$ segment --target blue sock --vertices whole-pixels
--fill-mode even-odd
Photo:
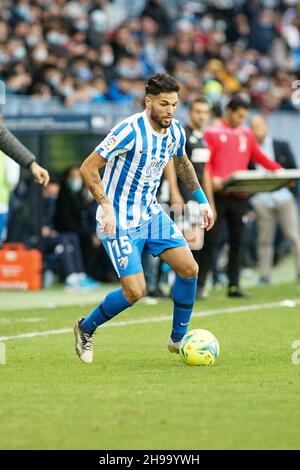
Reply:
[[[174,342],[182,341],[181,340],[187,331],[195,299],[197,282],[197,278],[182,278],[177,273],[172,293],[172,298],[174,303],[173,320],[172,330],[171,337]]]
[[[97,329],[97,327],[106,322],[115,316],[119,313],[132,305],[133,304],[129,303],[125,297],[122,289],[118,289],[108,294],[102,302],[80,323],[80,328],[91,334]]]

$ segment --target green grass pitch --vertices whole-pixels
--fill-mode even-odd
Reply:
[[[300,299],[300,287],[295,284],[252,289],[250,300],[227,299],[222,292],[214,293],[208,302],[195,303],[195,312],[202,312],[204,316],[195,315],[189,328],[204,328],[213,332],[220,342],[221,352],[215,365],[205,368],[187,367],[178,356],[167,353],[166,344],[172,321],[162,318],[171,315],[172,303],[167,300],[152,306],[142,302],[116,317],[115,322],[125,324],[99,329],[95,338],[95,356],[93,365],[82,364],[74,354],[73,335],[69,332],[44,336],[10,339],[6,341],[7,364],[0,364],[0,449],[266,449],[300,448],[300,366],[292,363],[292,354],[300,359],[300,355],[292,347],[293,342],[300,339],[300,304],[293,308],[277,305],[283,299]],[[0,311],[0,337],[7,337],[32,332],[40,332],[70,328],[74,320],[88,312],[89,308],[78,305],[56,308],[37,308],[22,310]]]

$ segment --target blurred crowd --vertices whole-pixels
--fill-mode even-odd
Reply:
[[[36,98],[45,100],[58,95],[69,109],[79,102],[100,103],[106,101],[140,102],[143,98],[145,80],[154,73],[166,71],[174,75],[181,85],[181,97],[184,102],[188,102],[200,94],[205,94],[214,102],[235,92],[246,91],[251,95],[253,105],[268,111],[280,109],[293,110],[297,105],[292,99],[293,87],[300,76],[300,2],[293,0],[212,0],[184,1],[152,0],[136,2],[138,13],[133,17],[127,14],[132,10],[119,0],[2,0],[0,4],[0,79],[6,83],[7,94],[31,95]]]

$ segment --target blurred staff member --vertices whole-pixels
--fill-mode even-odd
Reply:
[[[190,105],[189,110],[188,123],[185,128],[186,136],[186,154],[194,166],[199,182],[203,186],[216,219],[216,213],[212,185],[211,179],[205,164],[209,161],[210,151],[203,136],[204,128],[210,118],[210,104],[206,97],[197,97]],[[198,204],[194,198],[192,193],[177,177],[173,162],[171,160],[164,170],[164,174],[169,184],[170,192],[170,204],[175,209],[177,204],[177,210],[175,216],[177,225],[181,228],[188,242],[194,257],[200,268],[202,267],[202,251],[204,231],[201,227],[201,223]],[[202,286],[198,285],[197,290],[196,297],[201,299],[202,293]],[[205,253],[205,256],[211,256],[212,245],[209,246]]]
[[[49,176],[48,171],[37,164],[35,160],[35,156],[27,149],[21,143],[17,138],[12,135],[8,129],[2,124],[0,115],[0,150],[18,163],[24,168],[29,169],[34,177],[35,181],[40,184],[47,185],[49,181]]]
[[[204,137],[204,128],[208,123],[210,116],[210,105],[208,101],[205,97],[199,97],[192,102],[189,109],[189,118],[187,126],[185,127],[186,137],[186,150],[188,158],[190,159],[195,169],[196,173],[201,185],[203,185],[213,211],[215,207],[211,179],[209,173],[205,165],[209,160],[210,155],[210,151]],[[182,182],[179,178],[178,181],[178,187],[185,203],[195,200],[191,192]]]
[[[250,103],[246,94],[236,94],[227,105],[224,117],[219,124],[208,128],[204,135],[211,152],[210,159],[207,166],[211,176],[214,192],[216,209],[218,218],[214,228],[207,240],[216,245],[222,234],[223,224],[227,222],[229,239],[228,288],[228,297],[245,297],[239,286],[240,276],[242,240],[244,227],[243,218],[247,210],[248,198],[230,193],[223,189],[223,181],[236,171],[247,170],[250,161],[257,163],[269,170],[274,171],[281,168],[278,163],[268,158],[261,150],[251,130],[242,126],[249,113]],[[206,274],[209,269],[209,265],[200,270],[200,275],[204,284]]]
[[[299,223],[299,216],[298,209],[295,198],[292,193],[288,188],[283,188],[272,192],[258,193],[249,200],[257,213],[258,233],[258,260],[261,284],[266,284],[270,283],[270,277],[274,254],[274,244],[277,222],[279,222],[282,232],[290,244],[291,250],[293,254],[296,267],[296,272],[297,280],[300,281],[300,246]],[[262,149],[275,161],[282,165],[283,168],[288,169],[297,168],[296,163],[288,142],[280,141],[272,138],[269,132],[267,123],[263,116],[257,115],[251,120],[250,127]]]
[[[216,213],[211,178],[205,164],[209,161],[210,151],[204,137],[204,129],[210,118],[210,104],[206,97],[199,97],[192,101],[189,110],[188,123],[185,128],[186,136],[186,153],[193,165],[200,183],[203,187],[207,196],[216,221]],[[199,218],[199,211],[195,200],[191,192],[178,178],[178,187],[187,209],[189,211],[188,218],[188,230],[190,233],[189,239],[194,258],[201,269],[202,263],[202,252],[201,250],[203,241],[204,231],[200,229],[200,225],[197,214]],[[202,287],[198,283],[197,290],[197,298],[201,297],[202,293]],[[200,240],[200,245],[197,246],[197,240]]]

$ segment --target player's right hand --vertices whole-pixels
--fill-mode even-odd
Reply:
[[[102,205],[102,221],[101,230],[104,234],[109,235],[115,235],[116,233],[116,218],[114,208],[112,204],[110,203],[106,203]]]

